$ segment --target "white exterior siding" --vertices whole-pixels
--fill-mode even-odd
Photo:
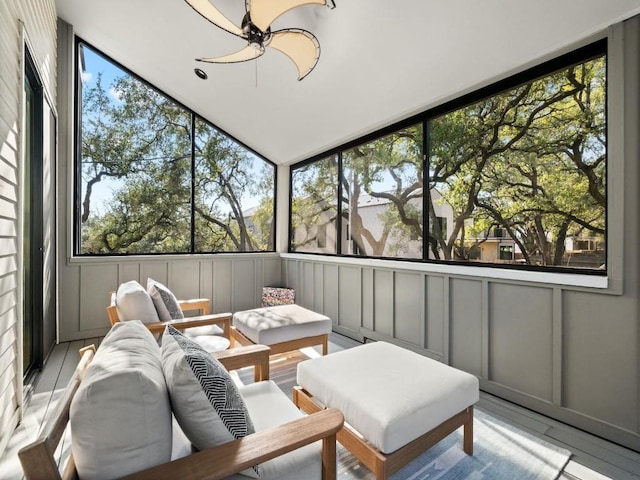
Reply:
[[[22,220],[21,208],[22,144],[23,59],[24,41],[28,43],[48,100],[55,110],[56,88],[56,14],[54,0],[3,0],[0,4],[0,456],[20,417],[22,402],[22,370],[21,325],[22,315],[20,306],[22,274],[21,270]]]

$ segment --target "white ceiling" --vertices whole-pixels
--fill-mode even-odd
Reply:
[[[336,0],[336,9],[312,5],[300,7],[278,18],[271,28],[305,28],[316,35],[321,45],[321,57],[315,70],[299,83],[294,65],[281,53],[269,49],[259,61],[229,65],[197,63],[195,57],[224,55],[240,49],[245,42],[211,25],[182,0],[56,0],[58,15],[73,26],[76,34],[272,161],[283,164],[299,161],[406,117],[554,55],[617,22],[640,12],[640,0]],[[239,25],[244,13],[244,0],[211,0],[222,12]],[[210,77],[203,82],[192,71],[200,66]]]

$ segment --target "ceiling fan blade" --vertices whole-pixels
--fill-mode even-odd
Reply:
[[[245,38],[242,29],[232,22],[207,0],[185,0],[190,6],[204,18],[218,27],[228,32],[243,38]]]
[[[298,70],[298,80],[302,80],[305,77],[313,70],[317,63],[320,55],[320,46],[318,41],[315,36],[306,30],[298,29],[283,29],[272,33],[270,40],[266,45],[276,49],[288,56],[294,63]]]
[[[315,4],[327,6],[334,8],[336,4],[331,0],[281,0],[277,1],[271,0],[246,0],[246,10],[249,12],[252,23],[258,27],[264,33],[274,20],[281,15],[294,8],[304,5],[311,4]]]
[[[237,63],[251,60],[255,59],[259,57],[264,54],[264,49],[255,48],[253,45],[248,45],[240,51],[231,54],[219,57],[205,58],[197,58],[196,61],[211,63]]]

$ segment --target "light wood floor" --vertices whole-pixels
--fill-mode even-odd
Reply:
[[[569,450],[573,455],[567,466],[560,476],[558,480],[602,480],[606,479],[623,480],[640,480],[640,453],[629,450],[509,403],[487,394],[482,393],[478,407],[495,416],[530,433]],[[35,440],[40,430],[44,418],[55,406],[57,400],[72,374],[78,361],[78,350],[87,345],[93,344],[98,345],[101,340],[97,338],[60,344],[55,347],[36,383],[28,388],[28,401],[24,420],[14,433],[4,454],[0,459],[0,480],[23,479],[22,471],[16,454],[21,447]],[[353,347],[358,343],[337,334],[331,334],[329,348],[331,352]]]

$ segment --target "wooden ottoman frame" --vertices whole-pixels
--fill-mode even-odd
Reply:
[[[322,355],[326,355],[328,352],[328,334],[319,335],[299,338],[279,343],[267,345],[271,348],[271,355],[279,354],[307,347],[312,347],[320,344],[322,348]],[[231,327],[231,332],[232,338],[239,344],[244,346],[255,345],[253,341],[247,337],[235,327]]]
[[[394,473],[462,426],[463,430],[463,449],[466,454],[473,455],[473,404],[462,411],[446,420],[438,426],[402,447],[392,453],[384,454],[355,431],[345,422],[343,427],[337,434],[337,440],[368,468],[373,472],[377,480],[385,480]],[[325,410],[313,400],[313,396],[301,387],[297,386],[293,390],[293,401],[298,408],[309,414]]]

